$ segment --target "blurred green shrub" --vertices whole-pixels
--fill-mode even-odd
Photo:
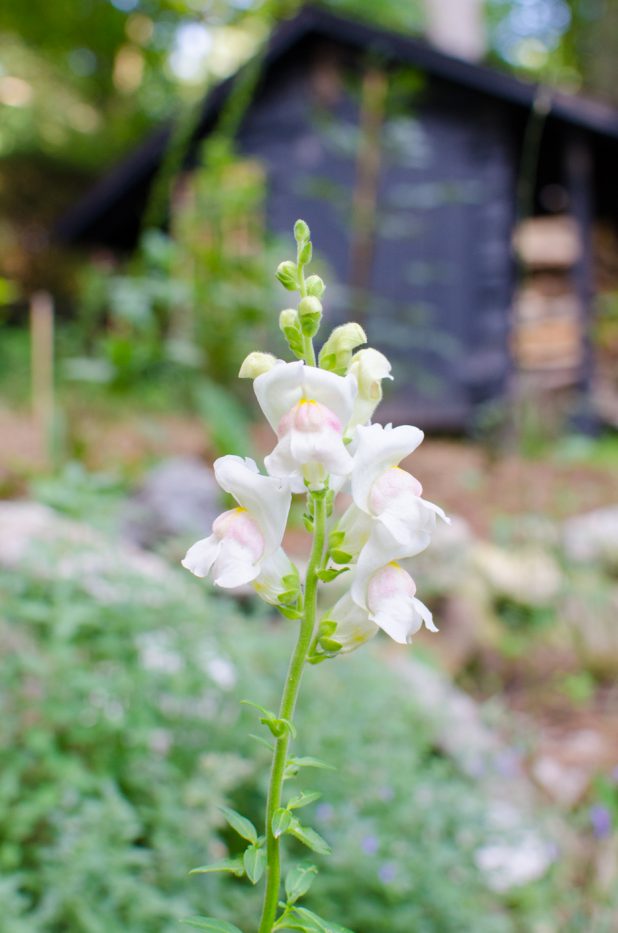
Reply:
[[[243,696],[271,705],[282,679],[292,633],[284,626],[266,627],[264,617],[242,616],[227,602],[209,597],[201,586],[172,573],[169,580],[135,581],[114,591],[107,583],[98,603],[81,582],[2,572],[0,576],[0,647],[4,659],[0,695],[0,875],[0,916],[10,933],[172,933],[181,917],[195,913],[223,913],[249,931],[254,926],[259,892],[238,898],[240,880],[216,877],[188,878],[188,869],[224,855],[237,843],[224,827],[218,806],[228,804],[258,819],[262,809],[268,753],[247,736],[258,728],[250,711],[238,704]],[[371,650],[345,661],[312,669],[301,716],[304,754],[318,753],[338,767],[337,773],[305,771],[302,787],[324,791],[324,802],[314,805],[313,821],[333,845],[335,861],[315,885],[307,906],[340,918],[359,933],[499,933],[519,929],[503,909],[499,896],[487,892],[473,856],[484,834],[485,806],[481,790],[434,750],[432,732],[398,682]],[[46,568],[59,557],[40,554]]]
[[[107,368],[92,371],[98,381],[104,371],[114,388],[126,390],[146,378],[173,378],[183,368],[225,387],[234,382],[243,356],[265,339],[265,330],[276,330],[276,283],[272,272],[277,263],[265,235],[262,222],[263,174],[257,163],[230,157],[208,161],[178,181],[172,205],[170,233],[150,228],[143,232],[136,253],[122,266],[89,265],[83,273],[76,329],[84,352],[104,362]],[[73,376],[89,379],[89,369],[74,362],[68,367]]]

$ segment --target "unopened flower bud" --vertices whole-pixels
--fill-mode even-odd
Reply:
[[[298,329],[299,324],[298,315],[295,309],[289,308],[281,311],[279,318],[279,328],[285,333],[286,329],[291,328]]]
[[[298,310],[298,314],[302,331],[305,335],[313,337],[317,332],[319,328],[322,316],[322,305],[319,299],[314,296],[307,296],[301,300]]]
[[[363,329],[359,324],[351,322],[347,324],[336,327],[320,351],[319,360],[319,365],[323,368],[341,375],[345,374],[351,362],[353,350],[368,340]]]
[[[276,364],[277,360],[274,355],[267,353],[255,351],[250,353],[245,359],[242,364],[239,373],[239,378],[247,378],[254,379],[267,372]]]
[[[382,396],[381,381],[385,378],[391,378],[391,365],[389,361],[381,352],[370,347],[357,352],[351,360],[350,371],[356,376],[359,388],[359,396],[379,403]]]
[[[294,291],[298,289],[298,273],[296,264],[291,261],[284,261],[277,266],[276,276],[279,281],[287,290]]]
[[[319,298],[322,296],[325,290],[325,285],[322,279],[317,275],[312,275],[307,278],[305,283],[307,294]]]
[[[372,348],[366,348],[355,353],[351,361],[348,372],[356,377],[358,385],[358,392],[352,417],[346,432],[348,436],[355,425],[368,423],[382,398],[382,380],[386,378],[392,379],[390,362],[382,353]]]
[[[307,240],[300,249],[298,259],[299,265],[307,265],[311,261],[312,257],[312,245],[310,240]]]
[[[283,310],[280,314],[279,321],[279,327],[285,337],[292,352],[299,358],[303,358],[304,354],[303,334],[302,333],[298,314],[296,310],[288,308]]]
[[[297,242],[297,243],[301,244],[308,240],[310,236],[310,230],[306,222],[299,218],[294,225],[294,236]]]

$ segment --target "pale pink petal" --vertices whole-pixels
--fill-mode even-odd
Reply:
[[[417,448],[424,438],[423,432],[414,426],[402,425],[394,428],[390,425],[384,427],[378,424],[357,428],[355,434],[355,445],[354,468],[352,476],[352,495],[357,506],[370,514],[370,496],[373,485],[386,471],[395,466]]]
[[[214,468],[217,480],[223,489],[231,494],[259,526],[264,539],[264,556],[273,553],[280,546],[286,526],[291,502],[291,491],[283,473],[280,478],[260,474],[254,461],[236,456],[225,456],[215,461]]]

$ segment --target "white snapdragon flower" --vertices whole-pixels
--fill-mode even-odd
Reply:
[[[350,651],[367,641],[381,628],[395,641],[401,644],[408,644],[423,625],[432,632],[437,631],[430,610],[415,596],[416,586],[413,579],[399,561],[406,557],[405,549],[388,539],[387,535],[379,532],[373,534],[361,553],[353,574],[350,590],[322,617],[336,626],[328,636],[341,646],[342,652]]]
[[[357,391],[356,379],[350,375],[344,377],[297,361],[290,363],[280,362],[254,380],[254,390],[261,408],[278,438],[278,442],[272,453],[264,459],[270,476],[290,478],[294,491],[304,491],[304,480],[315,485],[323,483],[327,475],[346,476],[352,471],[352,459],[343,442],[343,432],[351,416]]]
[[[367,611],[369,619],[399,643],[408,643],[423,623],[430,631],[436,631],[430,610],[415,596],[416,586],[412,578],[399,562],[409,556],[406,543],[398,544],[382,529],[377,527],[359,557],[351,587],[351,597],[358,607]]]
[[[260,474],[254,461],[236,456],[225,456],[215,461],[214,470],[219,485],[236,499],[238,507],[224,512],[215,519],[210,536],[199,541],[190,548],[182,562],[183,566],[200,578],[211,574],[218,587],[231,588],[252,582],[260,584],[260,577],[264,574],[264,593],[272,596],[272,602],[276,601],[277,573],[283,575],[294,570],[281,548],[291,502],[291,490],[284,480]]]
[[[406,425],[396,427],[373,424],[366,426],[360,426],[356,429],[354,463],[351,479],[351,488],[354,504],[358,510],[388,530],[393,539],[404,547],[406,556],[411,557],[428,547],[437,516],[448,523],[450,521],[440,507],[422,498],[422,486],[416,478],[399,467],[399,463],[419,446],[424,436],[422,431],[415,427]]]

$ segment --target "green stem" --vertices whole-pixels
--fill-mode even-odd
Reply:
[[[318,580],[317,573],[320,568],[325,541],[326,509],[325,494],[311,494],[314,498],[314,538],[305,580],[304,611],[297,643],[291,658],[280,706],[279,717],[292,722],[304,667],[314,632],[316,617]],[[272,822],[274,814],[281,805],[282,789],[290,736],[287,730],[276,742],[273,758],[267,802],[265,831],[267,856],[266,885],[259,933],[271,933],[276,916],[281,878],[280,851],[280,841],[272,834]]]
[[[316,364],[316,357],[312,338],[306,335],[303,336],[304,355],[305,361],[308,365],[315,366]],[[304,267],[302,263],[298,262],[299,280],[299,293],[301,299],[307,296],[307,293],[304,274]],[[300,251],[300,246],[297,252],[297,258]]]

